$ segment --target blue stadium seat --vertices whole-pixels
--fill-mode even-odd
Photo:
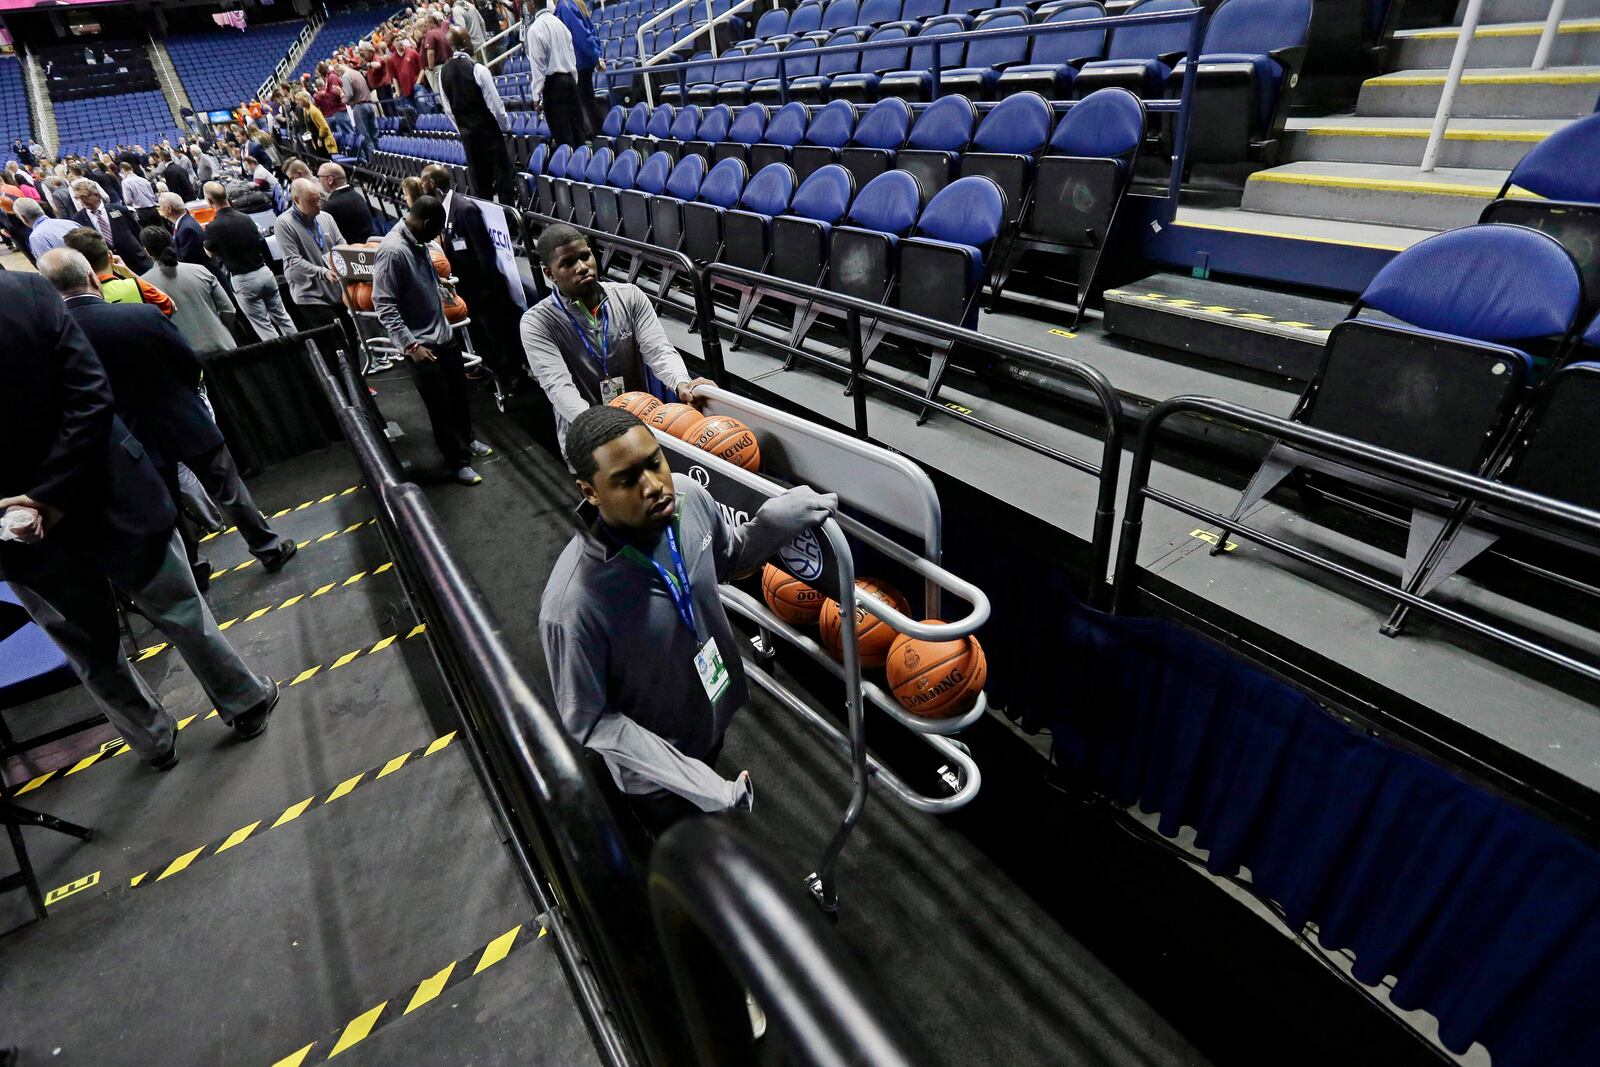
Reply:
[[[1105,27],[1089,27],[1075,31],[1068,30],[1037,36],[1033,40],[1027,63],[1011,67],[1000,73],[997,91],[1002,95],[1020,91],[1034,91],[1051,100],[1067,99],[1071,94],[1079,65],[1100,58],[1104,54],[1106,35]],[[1086,0],[1067,4],[1052,11],[1040,21],[1052,25],[1103,18],[1106,13],[1099,3]]]
[[[790,41],[784,37],[764,42],[748,53],[743,65],[742,78],[735,80],[720,77],[716,88],[715,101],[720,104],[738,105],[749,102],[750,87],[754,82],[777,77],[778,63],[777,56],[781,45],[787,45]]]
[[[726,139],[733,121],[732,110],[728,105],[716,105],[708,108],[703,112],[695,140],[686,143],[683,147],[683,154],[696,154],[709,158],[715,147]]]
[[[1173,65],[1181,58],[1188,48],[1192,27],[1188,20],[1126,26],[1112,30],[1105,59],[1084,63],[1075,80],[1080,96],[1104,87],[1124,87],[1144,98],[1158,98],[1162,96]],[[1151,14],[1192,9],[1195,5],[1189,0],[1142,0],[1126,10],[1124,14]]]
[[[767,271],[775,276],[809,286],[822,286],[825,276],[833,228],[847,216],[855,191],[854,178],[839,164],[827,164],[800,183],[786,212],[771,221],[771,254]],[[745,327],[764,298],[774,297],[795,306],[798,320],[800,307],[812,301],[758,286],[743,287],[744,295],[736,315],[736,326],[741,329]]]
[[[1026,249],[1076,254],[1081,257],[1075,325],[1080,322],[1097,276],[1101,256],[1112,231],[1145,135],[1146,117],[1143,103],[1127,89],[1109,88],[1095,92],[1073,106],[1055,127],[1021,207],[1017,209],[1018,225],[998,258],[990,305],[998,301],[1018,256]]]
[[[691,65],[684,69],[681,82],[675,79],[660,89],[659,97],[665,102],[680,104],[692,98],[687,94],[698,86],[713,86],[717,70],[711,60],[715,57],[708,51],[701,51],[693,54],[689,61]]]
[[[726,213],[738,204],[749,177],[746,163],[742,158],[731,157],[720,160],[707,172],[696,199],[683,205],[683,250],[695,262],[712,262],[719,259],[723,243],[723,224]]]
[[[797,36],[822,29],[823,5],[813,0],[806,0],[791,12],[786,32],[790,35]]]
[[[857,70],[832,75],[827,86],[827,97],[831,100],[844,100],[859,103],[871,102],[877,100],[882,76],[888,72],[905,69],[909,64],[910,46],[903,49],[883,48],[862,52],[859,57]],[[910,39],[914,28],[908,21],[883,25],[874,30],[867,40],[874,42]]]
[[[944,14],[946,10],[946,0],[904,0],[902,10],[901,19],[915,24],[919,24],[927,20]]]
[[[971,143],[976,122],[976,111],[970,100],[962,96],[946,96],[933,103],[916,118],[904,148],[900,149],[894,164],[897,169],[907,170],[917,177],[924,196],[932,197],[948,185],[954,175],[957,158]]]
[[[859,25],[859,9],[858,0],[828,0],[819,29],[831,31]]]
[[[573,185],[584,181],[593,152],[589,146],[583,145],[574,150],[568,161],[564,172],[551,178],[555,208],[554,215],[564,221],[572,221],[574,212],[573,193]]]
[[[697,138],[703,112],[698,105],[688,104],[678,109],[665,139],[656,143],[653,148],[660,151],[665,151],[674,161],[682,155],[685,145]]]
[[[770,118],[770,110],[765,104],[749,104],[740,111],[729,128],[726,138],[712,147],[711,159],[714,164],[729,159],[736,159],[748,164],[750,147],[762,139]]]
[[[626,115],[625,109],[620,105],[614,105],[608,111],[597,134],[593,141],[595,147],[614,147],[616,139],[622,134]]]
[[[660,247],[682,250],[685,238],[685,207],[698,196],[708,174],[705,157],[686,154],[673,168],[666,182],[663,192],[650,200],[650,242]],[[630,269],[630,280],[634,280],[639,264],[637,260]]]
[[[962,176],[982,175],[995,182],[1005,196],[1010,214],[1005,221],[1008,227],[1016,224],[1031,189],[1036,159],[1043,153],[1052,134],[1054,116],[1049,103],[1038,94],[1024,93],[1006,98],[985,114],[979,123],[970,147],[958,160],[958,173]]]
[[[790,14],[787,10],[777,8],[763,12],[757,21],[752,37],[759,40],[788,33],[788,29]]]
[[[889,170],[869,181],[856,195],[842,224],[834,226],[829,246],[825,288],[874,303],[888,304],[899,276],[899,244],[913,230],[923,204],[922,192],[915,178],[905,171]],[[813,304],[806,307],[793,326],[789,343],[796,348],[825,309]]]
[[[1200,163],[1237,163],[1252,159],[1275,159],[1277,138],[1281,133],[1291,99],[1287,88],[1296,82],[1306,51],[1312,13],[1312,0],[1228,0],[1211,16],[1198,64],[1188,147],[1188,161]],[[1186,62],[1178,62],[1168,80],[1169,95],[1180,93]]]
[[[0,603],[8,606],[7,615],[21,622],[0,641],[0,708],[17,706],[77,684],[78,680],[68,660],[43,629],[29,619],[9,583],[0,582]],[[23,131],[19,130],[14,136],[23,136]]]
[[[611,148],[602,147],[594,151],[581,177],[571,184],[572,211],[571,220],[576,225],[587,228],[594,226],[596,211],[593,196],[594,188],[604,186],[614,163],[614,157]]]
[[[839,154],[840,161],[852,174],[863,191],[872,180],[892,167],[896,156],[908,139],[911,123],[911,110],[904,100],[892,97],[878,102],[868,109],[857,124],[849,144]]]
[[[593,205],[593,227],[604,232],[615,234],[621,232],[622,225],[621,192],[634,189],[641,164],[640,154],[632,148],[617,154],[602,183],[590,191]]]
[[[651,243],[653,238],[652,207],[654,199],[663,194],[674,168],[673,160],[665,152],[657,152],[648,157],[638,168],[631,187],[617,187],[621,218],[621,232],[623,236],[640,243]],[[637,273],[635,268],[629,272],[630,279]],[[701,162],[702,174],[704,163],[703,158]]]
[[[890,23],[899,21],[904,17],[902,13],[902,0],[863,0],[859,9],[857,25],[869,28],[873,28]]]
[[[296,21],[249,26],[246,30],[228,29],[168,36],[163,43],[192,106],[198,112],[238,106],[241,101],[254,98],[261,83],[271,75],[274,67],[285,55],[304,27],[304,22]]]
[[[862,54],[847,52],[818,56],[814,71],[810,74],[795,78],[792,71],[789,92],[790,99],[811,103],[820,103],[826,98],[828,87],[833,78],[839,75],[857,73]],[[832,47],[858,43],[866,38],[866,32],[860,28],[846,28],[835,31],[825,42],[825,46]]]
[[[790,156],[798,178],[803,184],[811,174],[825,165],[836,162],[842,149],[848,144],[854,132],[857,119],[855,106],[846,101],[833,101],[818,109],[810,118],[803,142],[794,148]]]
[[[790,79],[815,77],[818,71],[819,57],[805,54],[817,50],[818,42],[812,39],[800,39],[790,42],[783,50],[783,64],[785,76]],[[775,70],[773,77],[752,81],[748,95],[751,101],[775,105],[782,100],[782,83]]]
[[[749,166],[759,175],[764,168],[776,163],[789,163],[793,148],[804,139],[810,119],[809,111],[804,103],[792,102],[778,109],[767,126],[760,142],[749,149]]]
[[[912,46],[907,69],[885,73],[878,80],[877,89],[879,96],[895,96],[918,101],[930,100],[933,92],[932,68],[953,69],[961,67],[965,48],[964,43],[938,45],[936,39],[940,36],[963,33],[970,27],[965,15],[946,15],[931,19],[923,25]]]
[[[650,108],[644,101],[636,102],[628,111],[623,126],[622,133],[613,139],[611,147],[616,151],[622,151],[634,146],[635,141],[645,137],[650,118]]]
[[[554,181],[558,178],[565,178],[573,152],[570,146],[564,144],[556,147],[548,157],[544,166],[536,176],[537,186],[535,209],[538,213],[555,217],[557,207],[554,189]]]
[[[759,169],[746,184],[735,207],[726,211],[723,218],[723,247],[718,258],[728,264],[759,272],[766,272],[770,267],[772,223],[775,217],[788,211],[795,192],[796,182],[793,170],[786,162],[776,162]]]
[[[1003,70],[1021,65],[1027,60],[1030,42],[1026,36],[999,40],[970,42],[967,48],[963,66],[942,72],[940,79],[940,95],[959,94],[975,99],[993,99]],[[973,30],[1014,28],[1029,25],[1032,14],[1024,7],[993,8],[977,18]]]

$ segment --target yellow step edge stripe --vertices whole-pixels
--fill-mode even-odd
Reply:
[[[1530,73],[1479,75],[1464,75],[1461,80],[1461,85],[1575,85],[1600,83],[1600,72],[1582,72],[1570,74]],[[1395,87],[1443,86],[1446,80],[1444,75],[1399,76],[1386,75],[1364,81],[1363,88],[1370,86],[1379,88]]]
[[[1487,38],[1536,37],[1542,35],[1543,24],[1534,23],[1522,26],[1491,26],[1478,28],[1473,39]],[[1460,34],[1459,28],[1442,28],[1398,33],[1396,37],[1398,41],[1417,40],[1457,39]],[[1558,34],[1570,34],[1600,32],[1600,19],[1578,19],[1574,20],[1563,20],[1558,27]]]
[[[1173,226],[1211,231],[1231,233],[1250,236],[1325,244],[1397,253],[1405,250],[1405,246],[1394,246],[1301,234],[1288,233],[1180,219],[1174,222]]]
[[[1324,137],[1342,136],[1376,138],[1402,138],[1424,140],[1431,134],[1427,128],[1330,126],[1326,127],[1310,127],[1288,132],[1307,136]],[[1446,130],[1445,140],[1483,142],[1504,141],[1522,143],[1536,143],[1554,134],[1555,130],[1522,131],[1516,130]]]
[[[338,1041],[329,1053],[330,1060],[363,1040],[369,1035],[388,1002],[384,1001],[347,1023]]]
[[[1284,172],[1262,171],[1251,175],[1247,181],[1318,187],[1343,188],[1382,192],[1396,192],[1481,199],[1492,199],[1499,193],[1499,186],[1481,186],[1399,179],[1364,178]],[[1515,188],[1508,192],[1508,197],[1522,199],[1542,199]]]

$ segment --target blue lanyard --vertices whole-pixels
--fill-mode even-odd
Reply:
[[[608,362],[609,334],[609,303],[602,303],[599,321],[601,338],[601,347],[598,353],[594,349],[587,330],[574,313],[569,305],[556,294],[555,298],[561,305],[577,331],[587,353],[599,366],[601,379],[609,378]]]
[[[623,556],[635,564],[653,569],[661,578],[682,622],[697,641],[698,637],[692,601],[692,590],[678,542],[678,518],[676,513],[665,531],[665,535],[674,573],[669,573],[658,561],[631,545],[622,544],[620,551]]]
[[[314,218],[308,222],[297,212],[297,216],[303,224],[308,228],[316,243],[319,251],[326,251],[324,238],[319,226]]]

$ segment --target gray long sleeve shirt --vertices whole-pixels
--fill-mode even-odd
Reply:
[[[717,590],[718,582],[753,569],[799,532],[758,513],[744,524],[730,525],[711,496],[688,476],[672,476],[678,496],[679,544],[690,583],[697,632],[689,634],[659,574],[628,560],[600,526],[597,512],[586,503],[578,512],[586,528],[571,540],[554,567],[541,602],[539,626],[559,712],[570,735],[604,757],[620,790],[637,795],[669,790],[709,812],[736,806],[745,799],[744,786],[721,777],[702,760],[721,739],[736,711],[748,701],[747,683],[736,640]],[[708,639],[715,640],[729,671],[730,683],[712,707],[693,660]],[[665,536],[648,554],[673,573]]]
[[[277,216],[274,231],[283,259],[283,272],[289,284],[291,301],[297,305],[339,305],[341,301],[340,286],[329,277],[327,254],[336,246],[346,242],[334,218],[326,212],[321,212],[310,222],[294,207]]]
[[[622,376],[627,390],[646,390],[645,367],[671,389],[692,379],[679,352],[664,333],[648,297],[635,285],[628,283],[602,283],[607,329],[603,347],[597,320],[591,320],[586,309],[568,303],[557,292],[533,305],[521,318],[520,333],[530,370],[550,401],[556,415],[558,439],[563,445],[567,425],[586,409],[601,402],[601,368],[593,353],[606,353],[606,377]],[[579,330],[588,332],[588,346]]]
[[[401,221],[383,238],[376,255],[373,280],[373,303],[379,320],[394,345],[403,352],[416,342],[431,346],[448,344],[453,340],[452,330],[444,314],[438,279],[427,246],[417,240],[405,223]]]

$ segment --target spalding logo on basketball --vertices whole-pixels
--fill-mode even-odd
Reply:
[[[698,465],[692,465],[687,472],[690,478],[702,487],[709,488],[711,481],[709,472],[704,468]]]
[[[778,557],[786,570],[803,580],[815,580],[823,573],[823,555],[821,543],[814,531],[809,529],[802,532],[789,543],[778,550]]]

